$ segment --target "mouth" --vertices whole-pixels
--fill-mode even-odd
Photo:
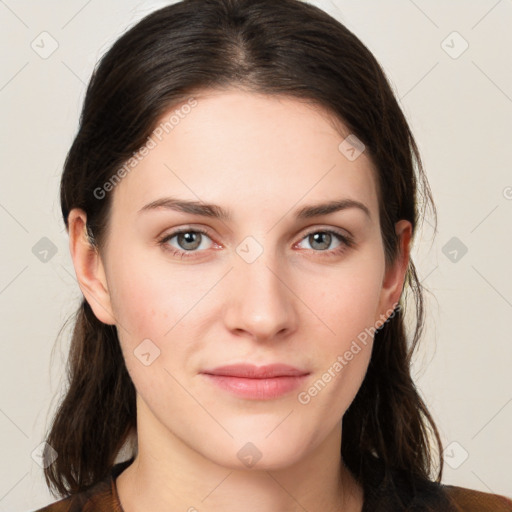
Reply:
[[[310,372],[302,370],[292,366],[283,364],[273,364],[258,367],[254,365],[243,364],[219,367],[201,372],[211,383],[224,390],[243,398],[249,399],[262,400],[274,399],[288,394],[303,384]]]
[[[201,373],[212,375],[249,378],[258,379],[256,378],[264,379],[278,377],[289,377],[300,376],[309,374],[310,372],[302,370],[290,365],[278,363],[279,364],[271,364],[262,366],[258,366],[250,364],[238,364],[221,366],[210,370],[203,370]]]

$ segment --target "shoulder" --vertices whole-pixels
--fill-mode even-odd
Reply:
[[[458,512],[512,512],[512,500],[506,497],[501,495],[483,492],[461,487],[450,485],[442,485],[443,489],[453,504],[454,508]]]
[[[89,489],[61,499],[55,502],[35,511],[36,512],[123,512],[117,507],[117,503],[113,498],[110,476],[109,478],[97,483]]]
[[[37,510],[33,512],[67,512],[70,508],[70,502],[71,498],[65,498],[44,507]]]
[[[133,457],[125,461],[116,463],[105,478],[84,491],[71,495],[33,512],[123,512],[116,489],[115,480],[120,473],[134,461]]]
[[[362,512],[406,511],[423,512],[512,512],[512,500],[504,496],[441,483],[423,478],[402,469],[386,468],[381,460],[374,458],[369,458],[367,462],[365,480],[365,505]]]

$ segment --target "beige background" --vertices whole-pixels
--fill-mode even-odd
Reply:
[[[511,460],[512,392],[511,380],[512,342],[510,323],[512,308],[511,250],[512,190],[512,59],[512,0],[443,1],[439,0],[341,0],[313,2],[346,24],[368,46],[386,70],[419,144],[439,211],[439,231],[435,239],[427,221],[412,250],[422,282],[432,293],[428,298],[428,326],[415,366],[417,383],[438,424],[446,448],[444,482],[512,496]],[[76,0],[68,1],[0,0],[1,52],[0,97],[2,154],[0,200],[0,235],[2,240],[0,286],[1,335],[0,408],[1,457],[0,468],[0,511],[25,512],[54,501],[43,483],[42,469],[31,456],[40,443],[61,389],[68,338],[66,329],[57,344],[58,330],[77,305],[81,295],[74,276],[59,207],[58,186],[64,158],[75,133],[86,84],[96,61],[126,27],[167,2],[120,0]],[[41,262],[32,252],[43,237],[50,239],[57,252]],[[59,45],[51,55],[40,55],[54,46]],[[461,244],[468,248],[462,256]]]

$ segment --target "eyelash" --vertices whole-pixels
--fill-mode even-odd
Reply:
[[[318,250],[310,249],[314,252],[321,254],[321,257],[330,257],[340,255],[355,245],[353,238],[334,230],[326,229],[325,230],[317,229],[307,233],[301,238],[301,242],[312,234],[321,233],[331,234],[338,238],[342,243],[338,248],[329,250]],[[179,256],[182,258],[193,258],[196,253],[201,251],[184,251],[174,248],[170,248],[167,243],[169,240],[182,233],[200,233],[207,236],[209,238],[211,238],[209,234],[206,230],[199,228],[184,228],[165,235],[158,240],[158,244],[168,251],[174,256]]]

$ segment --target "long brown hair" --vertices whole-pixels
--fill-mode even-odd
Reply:
[[[184,0],[151,13],[120,37],[99,62],[88,85],[78,131],[67,156],[61,182],[61,208],[66,227],[70,209],[79,207],[87,213],[87,228],[91,243],[100,251],[105,241],[112,195],[97,192],[148,139],[163,114],[198,91],[234,87],[265,94],[284,95],[324,107],[362,141],[377,171],[380,223],[387,264],[394,262],[400,249],[393,225],[402,218],[411,222],[415,233],[429,203],[436,218],[436,210],[415,140],[386,77],[373,55],[351,31],[319,8],[298,0]],[[47,485],[63,496],[86,490],[107,475],[136,426],[135,388],[127,372],[115,327],[99,322],[84,298],[76,314],[68,364],[69,387],[57,411],[46,441],[59,455],[44,471]],[[346,465],[361,482],[365,479],[364,459],[370,454],[378,458],[386,468],[394,468],[421,479],[430,480],[435,461],[439,466],[436,482],[440,482],[443,468],[441,440],[433,420],[410,375],[411,358],[421,334],[424,320],[423,291],[411,258],[403,291],[411,290],[415,303],[416,328],[408,341],[404,323],[405,303],[403,294],[393,316],[376,332],[370,364],[360,390],[344,415],[341,454]],[[436,462],[428,435],[433,434],[439,458]]]

